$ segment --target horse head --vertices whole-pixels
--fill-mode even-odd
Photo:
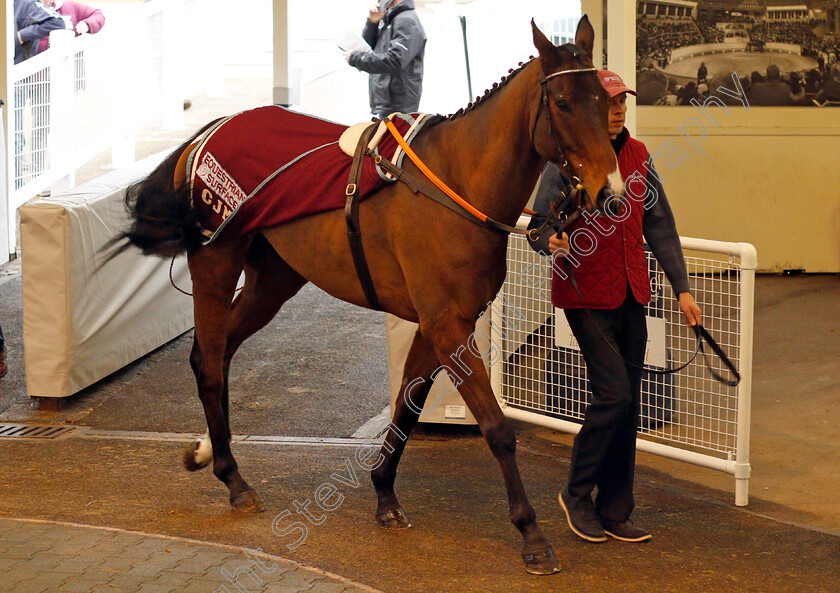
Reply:
[[[592,61],[594,30],[585,14],[579,22],[574,43],[555,47],[531,20],[534,43],[539,52],[542,71],[540,103],[531,113],[532,139],[536,150],[544,158],[556,164],[574,189],[580,190],[576,204],[591,212],[603,208],[611,196],[622,196],[624,188],[616,157],[609,139],[608,124],[609,95],[600,83]],[[616,206],[614,197],[610,206]]]

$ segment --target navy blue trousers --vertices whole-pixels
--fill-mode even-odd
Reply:
[[[627,521],[634,507],[633,488],[635,465],[635,447],[640,404],[641,370],[626,364],[616,352],[628,360],[639,365],[643,363],[647,337],[644,307],[635,300],[628,285],[628,296],[618,309],[602,310],[566,309],[565,314],[573,333],[579,344],[586,364],[592,399],[586,410],[583,425],[574,441],[568,485],[569,493],[576,497],[590,496],[597,486],[595,505],[601,518],[619,522]]]

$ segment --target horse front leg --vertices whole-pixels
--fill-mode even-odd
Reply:
[[[510,520],[523,536],[524,542],[522,555],[527,571],[533,574],[552,574],[560,571],[560,565],[552,549],[537,524],[535,511],[528,501],[515,458],[516,440],[514,430],[503,414],[493,393],[484,365],[483,359],[471,353],[479,350],[474,338],[475,325],[463,318],[459,312],[448,311],[438,315],[425,325],[432,337],[439,360],[457,360],[458,364],[451,366],[459,377],[453,378],[462,396],[476,420],[490,449],[500,465],[509,500]]]
[[[377,495],[378,501],[376,520],[381,527],[389,529],[404,529],[412,527],[399,502],[394,490],[397,467],[409,436],[416,424],[432,385],[431,375],[438,365],[437,357],[431,343],[423,338],[418,330],[415,335],[406,360],[400,392],[395,404],[394,415],[381,451],[383,460],[379,466],[372,470],[371,476]]]
[[[224,399],[226,395],[226,373],[229,361],[225,360],[231,314],[231,302],[239,275],[243,268],[248,245],[244,240],[233,245],[202,248],[189,256],[189,265],[192,276],[195,326],[195,340],[190,362],[196,378],[199,397],[203,406],[212,448],[214,474],[229,488],[231,505],[237,510],[248,512],[262,512],[265,507],[257,494],[241,476],[230,447],[230,433]]]

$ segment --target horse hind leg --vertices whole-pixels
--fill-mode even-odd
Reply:
[[[394,484],[398,465],[408,437],[417,423],[432,384],[431,375],[438,366],[438,360],[431,343],[423,338],[418,330],[415,335],[405,364],[400,395],[395,403],[394,415],[381,451],[381,463],[371,471],[371,477],[377,494],[378,504],[376,514],[377,523],[383,528],[392,529],[403,529],[412,527],[402,508],[394,491]]]
[[[261,329],[273,319],[284,303],[294,296],[307,281],[282,260],[262,236],[257,235],[251,244],[245,264],[245,284],[233,303],[228,324],[228,331],[223,362],[223,379],[224,383],[221,401],[227,433],[227,438],[230,443],[230,424],[228,380],[231,360],[244,341]],[[191,472],[207,466],[213,458],[213,446],[208,432],[188,445],[183,453],[184,466]],[[232,504],[240,510],[265,510],[254,489],[241,493],[238,500],[231,499]],[[197,340],[193,348],[193,356],[200,355]]]
[[[189,443],[183,451],[182,460],[184,465],[187,470],[192,472],[200,470],[208,466],[213,459],[213,451],[211,442],[209,432],[205,432],[201,437]]]
[[[261,235],[257,235],[251,245],[245,265],[245,284],[233,303],[223,364],[224,382],[222,401],[223,410],[228,429],[228,437],[230,441],[229,414],[229,389],[228,384],[230,364],[233,356],[244,341],[271,321],[285,302],[292,298],[307,281],[283,261]],[[186,446],[183,455],[183,464],[188,471],[197,471],[207,466],[213,459],[213,447],[208,432]],[[194,345],[194,352],[197,347],[197,341]]]
[[[238,277],[242,269],[247,251],[247,245],[219,245],[215,244],[198,250],[189,257],[190,269],[193,281],[193,291],[195,330],[194,346],[190,358],[190,363],[195,375],[198,392],[204,411],[212,446],[214,475],[228,486],[231,502],[252,490],[240,474],[230,448],[228,424],[224,412],[222,402],[224,387],[223,362],[233,295]],[[252,504],[253,510],[262,510]]]

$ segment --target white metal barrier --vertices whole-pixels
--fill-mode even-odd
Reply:
[[[114,166],[123,166],[134,162],[134,132],[156,117],[162,117],[165,128],[183,127],[183,99],[190,93],[202,88],[213,89],[217,94],[224,80],[223,56],[219,49],[219,37],[211,27],[219,0],[154,0],[136,7],[136,17],[106,24],[98,34],[77,37],[70,31],[58,31],[51,34],[50,49],[12,67],[10,77],[14,91],[9,98],[9,128],[6,133],[9,177],[6,186],[9,199],[8,221],[10,252],[14,250],[15,209],[42,191],[65,179],[59,190],[75,187],[74,171],[100,153],[114,147]],[[226,25],[216,18],[215,28]]]
[[[308,114],[347,125],[351,125],[370,118],[370,108],[368,102],[368,75],[357,71],[349,66],[345,66],[323,74],[305,82],[301,86],[301,108]]]
[[[728,473],[736,477],[735,505],[744,506],[748,503],[750,412],[752,361],[754,283],[757,256],[753,245],[681,238],[694,296],[703,310],[704,324],[738,368],[743,378],[737,387],[729,387],[714,380],[700,359],[677,374],[665,376],[643,374],[641,421],[637,449]],[[491,309],[493,344],[500,356],[491,357],[490,380],[506,416],[569,433],[576,433],[580,428],[588,394],[585,365],[579,351],[556,345],[556,320],[563,317],[562,311],[555,311],[550,303],[551,259],[535,253],[522,236],[510,236],[507,279]],[[648,316],[664,320],[666,362],[671,368],[688,360],[694,350],[695,338],[685,325],[672,290],[652,255],[648,257],[654,295],[647,309]],[[726,377],[727,370],[715,359],[715,369]]]

